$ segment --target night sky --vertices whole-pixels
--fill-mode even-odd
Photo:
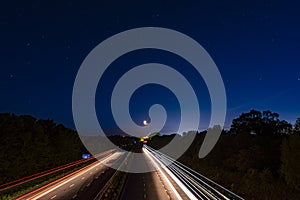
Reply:
[[[129,29],[148,26],[163,27],[179,31],[191,37],[197,41],[206,49],[217,65],[223,78],[227,94],[227,104],[228,108],[225,128],[230,126],[231,121],[241,113],[252,109],[264,110],[268,109],[279,113],[281,118],[293,123],[300,114],[300,16],[299,12],[300,4],[296,1],[287,2],[281,1],[206,1],[194,3],[176,3],[172,1],[122,1],[118,2],[106,1],[11,1],[1,4],[0,9],[1,40],[0,79],[0,112],[9,112],[19,114],[29,114],[39,118],[52,119],[69,127],[74,128],[72,113],[72,96],[73,84],[78,70],[83,60],[94,47],[110,36]],[[96,98],[98,119],[108,132],[113,132],[118,130],[112,119],[110,111],[110,93],[118,77],[132,66],[154,61],[172,66],[186,76],[192,84],[200,101],[201,115],[204,129],[210,114],[210,102],[206,86],[201,78],[193,76],[193,72],[183,60],[167,52],[150,50],[140,50],[121,57],[113,63],[102,78],[107,87],[104,91],[97,90]],[[164,104],[168,113],[168,120],[164,132],[171,132],[176,130],[180,114],[177,101],[173,94],[167,89],[157,85],[147,85],[136,91],[130,104],[131,113],[134,120],[139,123],[148,118],[148,108],[154,103]]]

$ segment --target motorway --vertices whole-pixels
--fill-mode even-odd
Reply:
[[[139,153],[143,153],[144,162],[140,163],[143,169],[147,169],[152,172],[144,173],[132,173],[128,174],[127,180],[123,188],[123,192],[121,194],[120,199],[130,200],[133,199],[148,199],[152,200],[163,199],[181,199],[181,197],[177,190],[175,189],[170,180],[161,170],[158,165],[149,154],[145,149],[141,149]],[[129,168],[137,162],[138,162],[134,154],[129,161]],[[188,199],[184,193],[180,190],[181,195],[184,196],[184,199]],[[152,169],[156,169],[155,171],[151,171]]]
[[[137,148],[132,151],[142,156],[142,160],[137,159],[136,155],[131,152],[122,152],[114,151],[99,160],[92,163],[74,172],[26,194],[17,198],[18,200],[25,199],[35,200],[36,199],[65,200],[72,199],[87,200],[110,199],[135,199],[140,200],[148,199],[152,200],[165,199],[217,199],[244,199],[189,168],[148,146],[141,148]],[[144,169],[149,169],[148,173],[127,173],[119,172],[118,167],[125,166],[132,169],[138,165]],[[115,196],[108,196],[111,192]]]
[[[117,152],[109,155],[71,174],[54,181],[48,184],[16,199],[29,199],[33,200],[38,199],[52,199],[50,200],[57,199],[77,199],[78,193],[83,191],[90,187],[93,182],[94,188],[97,179],[100,180],[106,180],[109,176],[114,170],[108,167],[113,162],[118,163],[123,155],[123,153]],[[86,193],[90,195],[92,193]],[[101,186],[102,185],[98,183]]]

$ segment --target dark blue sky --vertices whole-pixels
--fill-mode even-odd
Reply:
[[[116,2],[88,1],[35,1],[12,1],[8,3],[2,3],[0,11],[1,38],[0,97],[0,112],[10,112],[20,114],[30,114],[40,118],[50,118],[69,127],[74,127],[72,115],[72,90],[76,74],[83,60],[93,48],[108,37],[125,30],[139,27],[154,26],[169,28],[182,32],[198,41],[208,52],[214,60],[222,75],[227,93],[228,107],[226,127],[230,125],[232,119],[252,108],[262,110],[269,109],[280,114],[281,118],[291,122],[300,116],[300,52],[299,48],[300,40],[300,25],[299,3],[295,1],[286,2],[282,1],[198,1],[186,3],[176,3],[172,1],[137,1],[133,2],[125,1]],[[141,118],[147,118],[148,107],[155,102],[165,104],[170,117],[165,131],[175,129],[179,119],[178,108],[178,103],[167,89],[157,86],[145,87],[136,92],[131,104],[132,116],[139,123]],[[198,96],[201,100],[200,106],[205,116],[209,116],[210,103],[206,88],[201,79],[193,78],[193,72],[180,69],[185,64],[173,55],[168,55],[164,52],[140,51],[121,59],[115,65],[123,65],[123,69],[112,71],[120,73],[127,68],[122,64],[130,62],[138,64],[155,61],[170,65],[186,74],[192,82],[196,83],[195,88]],[[109,110],[108,91],[97,91],[96,104],[98,116],[108,131],[116,128],[110,117]],[[113,79],[109,82],[110,75],[106,78],[108,90],[113,86]],[[145,100],[145,94],[151,95]],[[157,101],[157,95],[162,98]]]

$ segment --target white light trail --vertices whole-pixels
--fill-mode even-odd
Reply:
[[[175,193],[178,199],[182,199],[180,195],[178,193],[174,187],[170,182],[166,176],[163,172],[160,167],[158,167],[156,163],[152,158],[154,158],[160,165],[168,174],[178,185],[191,200],[197,200],[197,199],[185,186],[173,173],[169,170],[154,156],[145,148],[143,148],[143,149],[147,156],[148,155],[153,162],[160,171],[164,177],[167,182]]]
[[[230,199],[218,190],[210,185],[211,184],[215,186],[221,190],[226,192],[231,195],[235,198],[239,199],[244,200],[243,198],[239,196],[227,189],[213,181],[193,170],[164,154],[148,146],[144,146],[155,158],[159,160],[169,169],[181,179],[193,192],[197,194],[196,189],[200,195],[206,197],[207,195],[211,199],[219,199],[218,196],[222,199],[228,200]],[[211,183],[209,184],[203,180],[201,179],[204,179],[209,182]],[[202,195],[204,191],[205,195]],[[200,188],[202,192],[199,191]]]

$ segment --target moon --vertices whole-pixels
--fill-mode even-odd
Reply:
[[[148,123],[145,119],[143,122],[144,127],[145,126],[149,125],[148,124]]]

